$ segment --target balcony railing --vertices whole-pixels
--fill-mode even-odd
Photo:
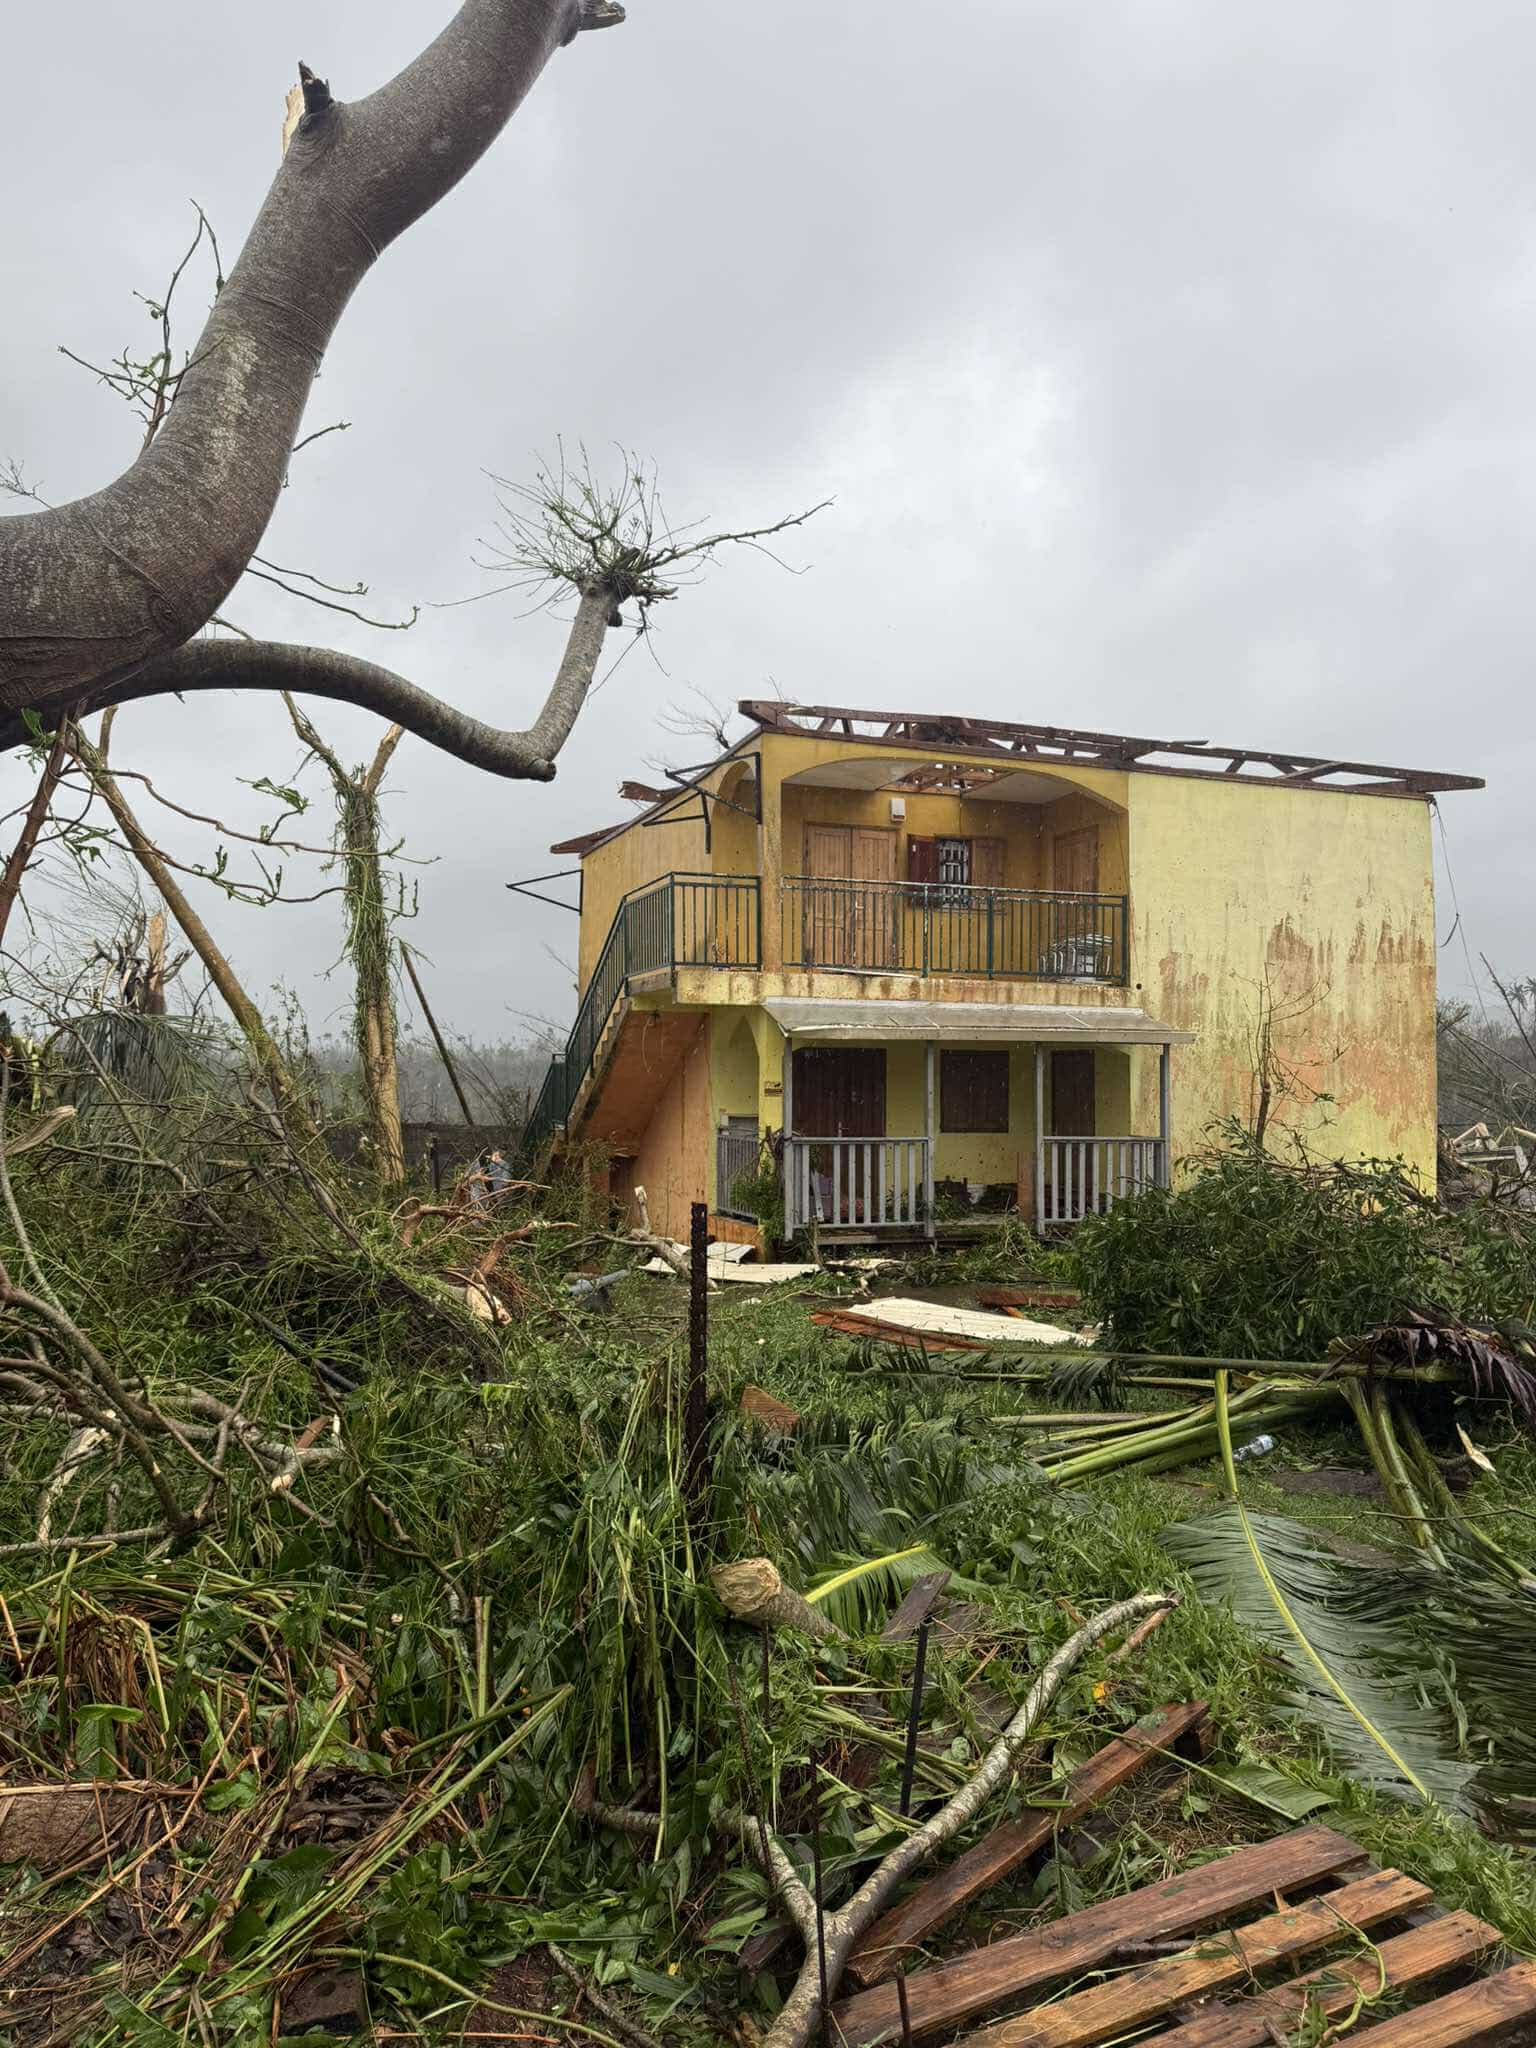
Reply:
[[[1073,1225],[1151,1187],[1166,1184],[1166,1149],[1161,1139],[1146,1137],[1096,1137],[1048,1136],[1043,1139],[1037,1168],[1038,1228]]]
[[[535,1154],[554,1129],[563,1125],[594,1063],[604,1033],[618,1003],[639,977],[683,967],[756,967],[761,961],[760,889],[756,877],[673,874],[631,892],[621,902],[583,996],[564,1050],[553,1059],[524,1131],[524,1155]]]
[[[1128,979],[1127,898],[1122,896],[932,884],[850,881],[797,877],[785,879],[780,893],[784,965],[862,973],[966,976],[1123,984]]]
[[[872,1137],[792,1138],[784,1145],[785,1228],[788,1238],[816,1223],[838,1228],[911,1229],[933,1211],[930,1145],[925,1137]]]

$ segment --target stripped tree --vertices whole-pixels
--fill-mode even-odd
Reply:
[[[399,1099],[396,1017],[393,995],[391,914],[382,859],[379,796],[386,769],[403,731],[397,723],[388,728],[370,763],[349,771],[290,695],[286,704],[300,739],[330,775],[337,806],[337,853],[344,869],[345,949],[354,973],[353,1028],[376,1171],[387,1181],[404,1180],[405,1158]]]

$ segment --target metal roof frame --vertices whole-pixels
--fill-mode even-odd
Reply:
[[[1160,739],[960,716],[941,712],[893,712],[747,699],[737,709],[760,730],[790,736],[847,739],[874,746],[956,750],[994,762],[1060,764],[1131,772],[1234,781],[1249,786],[1316,789],[1342,794],[1421,798],[1445,791],[1484,788],[1483,778],[1281,751],[1221,746],[1204,741]]]

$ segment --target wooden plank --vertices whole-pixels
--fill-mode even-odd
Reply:
[[[889,1977],[934,1930],[1045,1847],[1060,1826],[1073,1822],[1138,1770],[1148,1758],[1190,1734],[1209,1714],[1205,1701],[1167,1706],[1144,1718],[1128,1735],[1112,1741],[1066,1778],[1061,1806],[1033,1812],[1000,1827],[873,1924],[851,1955],[844,1974],[853,1985],[864,1989]]]
[[[990,1285],[978,1289],[978,1304],[981,1308],[1004,1310],[1018,1307],[1053,1308],[1076,1307],[1081,1305],[1081,1292],[1075,1289],[1058,1289],[1042,1286]]]
[[[1351,2032],[1348,2041],[1369,2044],[1369,2048],[1462,2048],[1462,2044],[1479,2044],[1518,2038],[1529,2042],[1536,2015],[1536,1962],[1524,1961],[1494,1977],[1482,1979],[1459,1991],[1387,2021]]]
[[[810,1317],[812,1323],[852,1337],[877,1339],[882,1342],[926,1352],[957,1351],[980,1352],[989,1348],[986,1344],[961,1336],[921,1331],[847,1310],[814,1309]],[[898,1187],[898,1200],[910,1201],[910,1185],[904,1196]],[[909,1214],[896,1217],[897,1221],[910,1220]],[[914,1169],[909,1174],[909,1182],[915,1173]]]
[[[1280,1987],[1233,2004],[1221,2003],[1191,2022],[1158,2034],[1148,2048],[1272,2048],[1277,2028],[1284,2037],[1305,2012],[1310,1998],[1313,2011],[1330,2020],[1351,2012],[1357,1987],[1370,1997],[1384,1981],[1389,1989],[1404,1989],[1471,1963],[1500,1945],[1499,1930],[1467,1913],[1450,1913],[1380,1943],[1375,1952],[1336,1961]]]
[[[930,2034],[961,2023],[1007,1999],[1104,1962],[1127,1944],[1189,1934],[1254,1904],[1334,1874],[1361,1857],[1359,1845],[1326,1827],[1312,1826],[1246,1848],[1122,1898],[1106,1901],[1026,1934],[1002,1940],[952,1962],[907,1976],[906,1985],[914,2035]],[[841,2028],[843,2048],[864,2048],[900,2038],[901,2022],[895,1987],[883,1983],[834,2005],[832,2016]]]
[[[1432,1900],[1432,1889],[1394,1870],[1373,1873],[1320,1898],[1312,1898],[1244,1926],[1210,1935],[1183,1953],[1112,1978],[1089,1989],[962,2037],[956,2048],[1092,2048],[1160,2016],[1181,2001],[1243,1981],[1285,1959],[1339,1941],[1351,1929],[1365,1929],[1400,1916]]]
[[[922,1623],[928,1619],[952,1575],[948,1567],[918,1578],[882,1630],[881,1640],[889,1644],[910,1639]]]

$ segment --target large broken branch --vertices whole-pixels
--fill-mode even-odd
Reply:
[[[92,688],[111,685],[188,640],[212,617],[250,561],[272,514],[323,353],[355,288],[386,246],[455,186],[497,137],[554,52],[584,28],[606,27],[623,16],[608,0],[466,0],[442,34],[391,82],[355,104],[337,101],[313,73],[304,75],[304,108],[266,200],[177,385],[175,402],[153,438],[122,477],[88,498],[0,521],[0,709],[57,712]]]
[[[608,592],[595,590],[581,597],[556,676],[537,720],[525,730],[501,730],[461,712],[388,669],[364,659],[328,649],[275,642],[198,638],[142,664],[134,673],[83,693],[81,713],[152,696],[211,690],[252,690],[327,698],[366,708],[473,766],[512,779],[547,780],[589,692],[614,606]],[[0,748],[19,744],[31,737],[18,710],[0,711]],[[6,523],[0,521],[0,552]]]

